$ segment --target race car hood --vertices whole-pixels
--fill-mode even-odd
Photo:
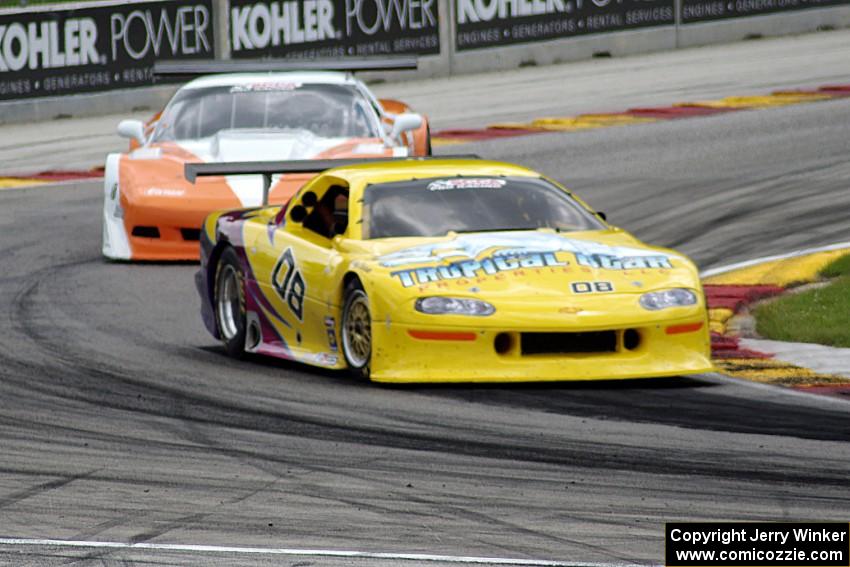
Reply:
[[[374,147],[379,140],[363,140],[347,138],[328,138],[317,136],[307,130],[275,131],[237,129],[220,131],[214,136],[202,140],[180,143],[182,147],[205,162],[234,162],[312,159],[326,157],[325,153],[341,146],[350,147],[352,151],[358,142],[371,143],[371,151],[375,153]],[[378,150],[382,153],[386,149],[381,145]]]
[[[534,306],[550,306],[565,303],[580,307],[605,296],[610,306],[622,302],[624,311],[637,307],[636,295],[655,290],[680,287],[700,290],[697,269],[686,257],[671,250],[647,246],[623,231],[613,230],[560,234],[550,230],[532,231],[459,234],[435,238],[387,239],[364,242],[366,257],[353,263],[373,282],[381,280],[379,286],[388,309],[393,305],[400,306],[417,298],[430,295],[477,298],[491,302],[503,311],[525,311]]]

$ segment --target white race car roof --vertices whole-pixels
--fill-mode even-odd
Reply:
[[[302,72],[243,73],[225,74],[203,76],[195,79],[181,88],[188,89],[228,86],[247,85],[272,82],[286,82],[306,84],[337,84],[354,85],[359,82],[348,73],[327,71],[304,71]]]

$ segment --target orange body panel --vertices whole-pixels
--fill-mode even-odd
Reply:
[[[193,261],[199,258],[199,230],[206,216],[216,210],[244,208],[243,204],[226,177],[211,177],[200,179],[194,184],[187,182],[184,176],[185,163],[196,163],[202,160],[174,143],[164,143],[150,146],[150,150],[159,150],[160,155],[152,159],[140,159],[122,154],[119,168],[120,204],[124,211],[124,224],[133,259],[153,261]],[[393,148],[384,148],[379,139],[353,139],[317,155],[315,159],[337,159],[355,157],[392,157]],[[291,174],[279,178],[271,187],[268,204],[285,204],[314,174]],[[382,151],[368,154],[358,153],[356,149],[366,144],[379,145]]]

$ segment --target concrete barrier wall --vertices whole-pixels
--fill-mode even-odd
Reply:
[[[158,86],[114,90],[105,92],[0,102],[0,124],[25,123],[50,120],[60,118],[92,116],[142,111],[149,111],[153,114],[164,107],[179,85]]]
[[[528,65],[545,65],[584,59],[600,55],[616,57],[648,52],[735,41],[754,37],[783,35],[846,27],[850,27],[850,5],[837,5],[695,23],[681,23],[681,0],[675,0],[675,21],[670,25],[575,36],[563,39],[501,45],[479,49],[457,50],[455,0],[438,0],[440,54],[423,56],[418,71],[363,74],[367,81],[400,81],[418,78],[458,75],[487,71],[507,70]],[[92,93],[16,100],[0,102],[0,124],[42,121],[59,117],[82,116],[161,109],[176,89],[175,84]],[[220,58],[230,58],[228,10],[229,0],[214,0],[215,54]]]
[[[731,42],[758,37],[778,36],[850,27],[850,6],[833,6],[782,13],[777,13],[710,22],[687,24],[678,27],[676,45],[680,48]]]
[[[590,58],[596,56],[624,56],[647,52],[674,49],[676,45],[676,29],[673,25],[666,27],[583,36],[564,40],[554,40],[468,51],[455,54],[452,61],[452,73],[459,74],[500,70],[532,65],[547,65]]]

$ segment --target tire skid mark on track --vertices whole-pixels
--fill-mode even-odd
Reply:
[[[212,510],[202,513],[195,513],[182,516],[169,521],[163,525],[159,525],[156,529],[152,529],[138,534],[131,537],[129,543],[134,544],[144,543],[161,536],[177,528],[184,528],[189,525],[199,523],[210,515],[214,511]]]
[[[687,463],[672,462],[661,451],[645,450],[632,455],[633,449],[623,446],[609,453],[594,443],[575,443],[576,448],[543,450],[521,445],[407,434],[403,435],[391,435],[379,429],[345,427],[332,422],[251,410],[200,396],[191,397],[180,391],[150,386],[144,390],[143,383],[119,374],[91,368],[84,368],[84,376],[94,375],[157,395],[152,397],[172,400],[166,412],[159,408],[142,409],[118,400],[101,401],[99,405],[144,413],[159,417],[171,417],[199,424],[224,425],[230,428],[252,430],[324,440],[337,440],[403,449],[440,452],[553,464],[573,464],[580,461],[584,466],[638,471],[656,474],[692,474],[733,478],[750,477],[766,482],[815,482],[826,485],[842,484],[846,481],[843,470],[823,471],[817,478],[773,470],[747,471],[734,470],[716,466],[717,455],[692,455]],[[286,464],[288,460],[248,450],[218,449],[230,455]],[[198,407],[188,406],[182,412],[176,410],[175,399],[192,402]],[[70,398],[86,401],[85,395],[70,394]],[[641,464],[633,462],[646,460]]]
[[[40,272],[36,281],[27,283],[15,298],[16,321],[23,332],[41,347],[45,347],[55,355],[56,360],[61,360],[64,364],[76,369],[80,370],[79,360],[69,359],[63,350],[45,339],[33,322],[37,320],[33,315],[33,297],[38,291],[38,283],[45,274]],[[87,373],[93,376],[102,378],[104,382],[116,377],[97,368],[87,367]],[[268,487],[270,483],[266,484],[248,492],[248,493],[222,504],[228,504],[240,501]],[[161,530],[157,533],[142,534],[137,537],[140,539],[149,539],[165,533],[167,528]],[[186,517],[173,521],[170,526],[181,526],[194,517]],[[74,268],[79,264],[73,263],[51,269],[48,271],[60,271],[64,268]],[[209,448],[209,442],[203,447],[196,447],[194,449],[203,451]],[[50,367],[43,367],[44,375],[49,375]],[[56,393],[59,398],[67,399],[67,395]],[[180,412],[167,411],[165,415],[175,413],[179,415]],[[86,396],[79,396],[80,401],[86,401]],[[263,467],[267,471],[272,471],[273,467]],[[190,440],[197,441],[190,436]],[[127,438],[121,439],[126,442]]]
[[[89,471],[91,472],[77,475],[73,475],[42,483],[0,498],[0,509],[38,495],[51,490],[58,489],[78,480],[90,478],[97,471]]]
[[[694,219],[692,223],[676,225],[676,235],[668,239],[667,245],[674,248],[686,245],[702,234],[709,233],[720,227],[741,222],[755,216],[781,215],[786,217],[786,222],[793,222],[795,205],[801,198],[801,192],[812,193],[811,189],[801,189],[801,185],[810,187],[814,179],[823,180],[823,170],[837,170],[845,174],[850,174],[846,160],[832,159],[815,168],[798,169],[779,175],[766,177],[754,182],[738,178],[720,178],[713,181],[720,194],[744,193],[756,196],[763,193],[772,195],[769,199],[763,198],[746,206],[726,207],[721,205],[711,209],[705,210],[707,204],[702,200],[683,204],[678,208],[667,210],[672,214],[683,214],[692,209],[702,208],[706,214],[701,218]],[[814,210],[805,211],[807,215],[813,215],[827,222],[831,219],[840,220],[842,213],[833,203],[824,202]],[[687,184],[678,185],[660,193],[659,198],[667,196],[673,197],[676,192],[690,192]],[[650,228],[656,220],[648,218],[644,221],[635,223],[632,228],[639,231]],[[721,260],[726,250],[720,246],[705,263],[714,263]],[[773,231],[778,235],[785,235],[789,229],[785,226],[774,226]],[[808,174],[816,172],[819,174],[814,177]],[[791,191],[782,191],[787,188]]]
[[[583,453],[569,453],[549,456],[529,454],[529,450],[524,447],[509,447],[507,451],[509,456],[499,458],[512,458],[531,461],[558,464],[580,461]],[[258,459],[279,464],[288,464],[288,460],[271,457],[265,454],[243,450],[219,448],[217,450],[230,456],[247,459]],[[791,474],[770,474],[766,471],[754,471],[754,476],[765,481],[786,482],[802,481],[806,477],[796,478]],[[701,467],[699,474],[710,476],[716,476],[718,471],[711,471],[705,466],[710,462],[716,459],[717,455],[704,455],[705,461],[698,463],[692,462],[686,465],[684,470],[694,473],[693,467]],[[469,447],[467,451],[457,451],[473,456],[485,457],[495,455],[493,451],[499,447],[484,444],[481,449]],[[836,469],[834,477],[809,478],[809,480],[828,485],[843,483],[842,471]],[[585,459],[584,464],[589,467],[598,466],[602,464],[617,469],[623,468],[618,459],[612,459],[608,462],[602,463],[591,463]],[[213,420],[200,420],[184,415],[177,415],[181,418],[208,424],[221,424]],[[410,445],[406,443],[378,444],[397,448],[410,449]],[[447,450],[447,446],[442,443],[439,449],[435,449],[419,444],[420,450]],[[679,467],[670,470],[668,466],[668,472],[660,474],[676,474],[685,472]],[[272,429],[264,429],[271,432],[284,433],[284,431]],[[239,428],[238,424],[228,423],[227,426]],[[357,442],[364,442],[363,438],[358,438]],[[730,476],[728,472],[718,476]],[[339,439],[339,437],[329,437],[333,439]],[[306,436],[301,432],[300,437]],[[417,441],[425,441],[421,438]]]
[[[128,539],[131,544],[143,543],[155,539],[176,529],[184,528],[188,526],[201,524],[204,520],[215,514],[219,513],[221,509],[244,500],[268,488],[272,483],[267,483],[246,492],[248,493],[221,501],[220,504],[207,508],[202,512],[182,515],[165,521],[159,519],[155,522],[156,527],[137,533]],[[137,525],[146,518],[152,516],[155,512],[149,512],[144,514],[132,513],[97,525],[90,529],[75,533],[69,539],[76,540],[87,540],[95,537],[115,527]],[[173,486],[173,482],[163,484],[163,486]],[[110,477],[109,481],[114,482],[115,479]],[[145,483],[146,487],[152,483]]]
[[[158,449],[179,451],[185,454],[195,452],[206,453],[209,447],[205,445],[192,444],[172,441],[154,440],[141,436],[129,436],[125,434],[113,434],[95,429],[84,429],[55,424],[32,421],[24,421],[20,419],[6,419],[0,418],[0,423],[5,427],[6,431],[11,431],[13,427],[26,427],[26,431],[29,435],[20,439],[35,439],[39,438],[33,433],[44,433],[52,438],[64,435],[73,438],[85,439],[106,443],[129,442],[141,446]],[[0,467],[0,474],[32,474],[36,476],[57,476],[52,472],[34,472],[30,470]],[[107,480],[113,477],[100,476],[93,474],[86,478],[97,480]],[[121,479],[127,482],[135,482],[130,477]],[[57,399],[68,400],[62,396],[56,396]],[[167,486],[170,481],[163,481],[162,485]],[[7,434],[6,439],[14,439],[11,435]]]
[[[485,525],[497,525],[509,529],[512,533],[544,539],[562,544],[568,544],[579,549],[593,551],[601,555],[621,561],[628,562],[628,555],[606,549],[603,546],[585,543],[576,538],[560,537],[550,533],[546,533],[538,529],[531,529],[514,522],[504,520],[494,515],[460,507],[445,507],[441,508],[448,511],[453,515],[469,519]],[[409,499],[423,503],[431,503],[426,500],[408,496]],[[511,550],[507,546],[506,551]]]
[[[786,404],[772,401],[757,403],[744,399],[730,398],[715,390],[711,382],[684,377],[645,381],[640,385],[623,383],[577,384],[557,388],[532,385],[519,385],[508,390],[495,387],[458,387],[451,389],[431,388],[422,390],[436,396],[442,396],[509,408],[525,407],[544,412],[603,419],[622,419],[637,423],[661,423],[682,427],[697,427],[710,430],[797,436],[826,440],[845,441],[850,439],[847,413],[797,408],[790,401]],[[618,395],[630,397],[631,405],[617,406]],[[816,419],[819,428],[808,427]],[[776,419],[777,415],[783,415],[781,422]],[[757,412],[749,408],[759,407]]]
[[[586,466],[623,470],[635,470],[657,474],[691,474],[739,478],[750,475],[764,481],[784,482],[807,481],[828,484],[845,482],[841,470],[822,471],[818,477],[798,476],[790,471],[763,470],[750,472],[730,469],[719,465],[715,456],[691,455],[686,463],[671,459],[661,451],[646,449],[639,451],[623,445],[606,451],[594,443],[573,442],[574,447],[538,449],[532,446],[501,442],[464,439],[451,430],[442,435],[392,434],[379,428],[367,427],[351,427],[328,420],[256,410],[226,401],[148,383],[143,376],[104,365],[93,365],[85,357],[64,351],[61,344],[47,335],[39,325],[34,296],[39,289],[38,282],[31,282],[16,296],[14,312],[23,332],[43,349],[53,353],[64,367],[63,380],[70,389],[61,395],[80,401],[88,401],[88,392],[97,385],[102,396],[111,392],[101,389],[106,385],[115,387],[115,394],[98,400],[98,405],[161,417],[170,417],[201,425],[216,425],[251,431],[257,430],[320,440],[333,440],[406,449],[556,464],[582,463]],[[230,455],[266,460],[270,457],[261,453],[230,449]],[[69,263],[40,271],[40,277],[47,271],[57,272],[75,268],[78,263]],[[272,457],[270,461],[282,464],[288,461]],[[142,405],[127,400],[138,400],[141,395]],[[54,272],[50,281],[59,280]]]
[[[86,530],[76,532],[68,539],[81,541],[90,540],[107,531],[117,527],[128,525],[133,522],[137,523],[145,519],[148,514],[129,513],[113,519],[99,523]]]

